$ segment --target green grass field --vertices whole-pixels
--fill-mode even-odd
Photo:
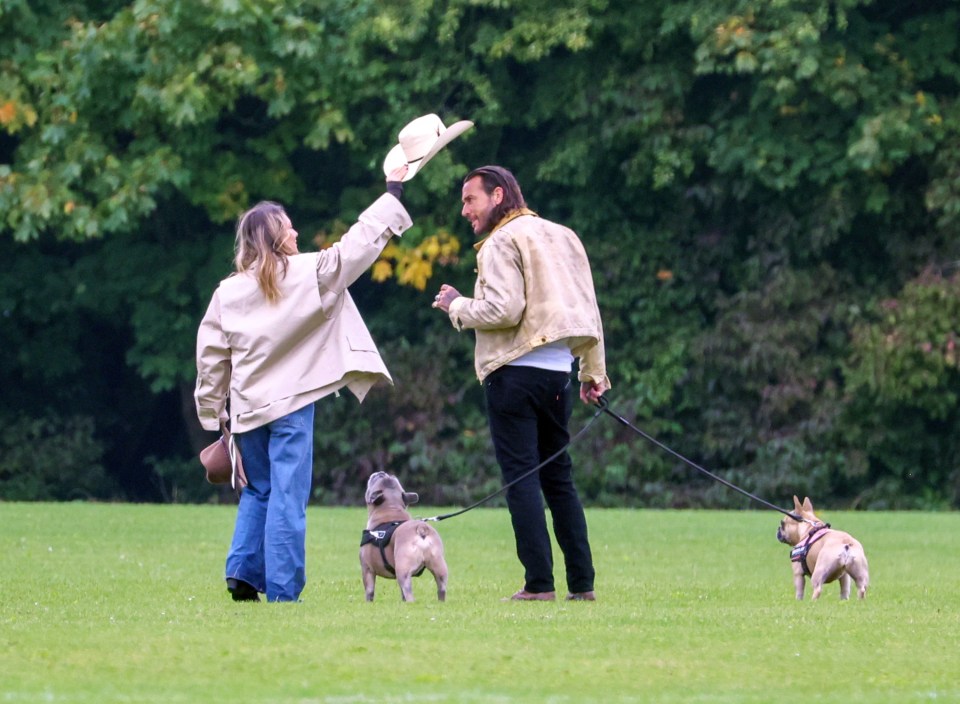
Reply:
[[[416,603],[401,603],[395,581],[378,580],[377,602],[364,601],[357,556],[364,509],[309,509],[308,584],[300,604],[235,604],[225,590],[221,572],[236,509],[225,506],[0,503],[0,702],[166,703],[273,702],[282,704],[396,702],[828,702],[960,702],[960,514],[820,512],[822,518],[854,534],[865,545],[873,582],[865,602],[840,602],[833,583],[817,603],[794,600],[788,549],[775,541],[776,512],[588,510],[598,576],[596,603],[518,603],[499,600],[523,585],[506,513],[501,509],[480,509],[439,524],[451,573],[447,603],[438,603],[429,573],[414,582]],[[425,507],[417,515],[434,515],[442,510]]]

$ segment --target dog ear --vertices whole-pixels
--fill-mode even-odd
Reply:
[[[419,497],[417,493],[413,492],[403,492],[403,498],[405,505],[410,505],[418,503]]]
[[[796,495],[793,496],[794,506],[794,512],[796,513],[800,513],[802,509],[801,503]]]
[[[375,490],[368,495],[368,503],[369,503],[375,506],[378,506],[384,502],[383,490]]]
[[[804,499],[803,506],[802,505],[803,510],[808,512],[813,513],[813,507],[811,502],[809,498],[805,497]]]

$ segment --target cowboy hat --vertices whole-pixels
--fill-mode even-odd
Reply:
[[[409,123],[399,132],[397,145],[390,150],[383,163],[384,173],[388,175],[394,170],[406,164],[409,170],[403,180],[408,182],[434,156],[448,143],[474,125],[469,119],[460,121],[447,128],[436,114],[429,114],[415,119]]]

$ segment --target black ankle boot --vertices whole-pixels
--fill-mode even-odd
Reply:
[[[227,577],[226,581],[228,590],[231,594],[234,601],[254,601],[259,602],[260,600],[257,590],[250,584],[241,580]]]

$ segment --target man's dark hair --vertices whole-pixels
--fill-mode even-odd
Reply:
[[[519,185],[513,174],[503,166],[489,165],[477,168],[468,173],[463,182],[464,184],[476,176],[481,178],[483,190],[488,195],[492,195],[495,188],[500,187],[503,192],[503,198],[500,204],[495,207],[491,214],[491,223],[496,224],[507,214],[519,208],[525,208],[526,204]]]

